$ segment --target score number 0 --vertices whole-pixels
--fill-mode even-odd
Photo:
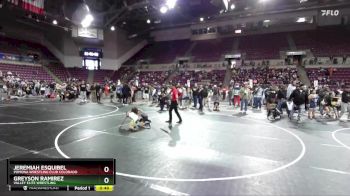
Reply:
[[[107,173],[109,172],[109,167],[107,166],[104,167],[104,172]],[[104,178],[104,183],[107,184],[109,183],[109,178],[107,177]]]

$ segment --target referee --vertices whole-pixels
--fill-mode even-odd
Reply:
[[[166,122],[170,124],[172,123],[172,110],[175,110],[175,112],[179,120],[177,123],[182,123],[182,119],[178,111],[178,93],[177,89],[174,84],[173,86],[170,93],[171,95],[171,102],[169,112],[169,120],[167,121]]]

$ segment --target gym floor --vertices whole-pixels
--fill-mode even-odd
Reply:
[[[111,193],[81,192],[35,192],[35,195],[131,195],[196,195],[200,196],[225,195],[350,195],[350,122],[343,122],[321,119],[310,121],[304,116],[301,122],[290,121],[286,118],[272,122],[266,120],[265,111],[248,111],[247,115],[239,114],[238,109],[233,109],[223,105],[220,112],[206,112],[199,114],[195,109],[179,110],[184,122],[179,125],[174,123],[170,128],[165,122],[168,118],[168,112],[159,113],[157,107],[138,103],[138,107],[148,114],[152,122],[152,128],[135,132],[127,131],[128,119],[125,119],[125,112],[133,107],[110,103],[96,104],[92,103],[82,104],[76,102],[61,103],[36,99],[26,99],[0,104],[0,164],[1,178],[0,195],[33,195],[28,192],[9,192],[6,183],[6,159],[11,158],[116,158],[117,176],[115,191]],[[173,122],[178,121],[177,117],[173,113]]]

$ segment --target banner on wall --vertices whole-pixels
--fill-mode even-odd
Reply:
[[[44,0],[22,0],[22,8],[31,12],[38,14],[44,14]]]

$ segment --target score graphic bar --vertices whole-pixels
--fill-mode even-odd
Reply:
[[[113,191],[113,186],[115,183],[115,159],[7,159],[7,183],[9,186],[9,190],[14,191],[18,190],[25,191],[60,191],[64,190],[69,191]]]

